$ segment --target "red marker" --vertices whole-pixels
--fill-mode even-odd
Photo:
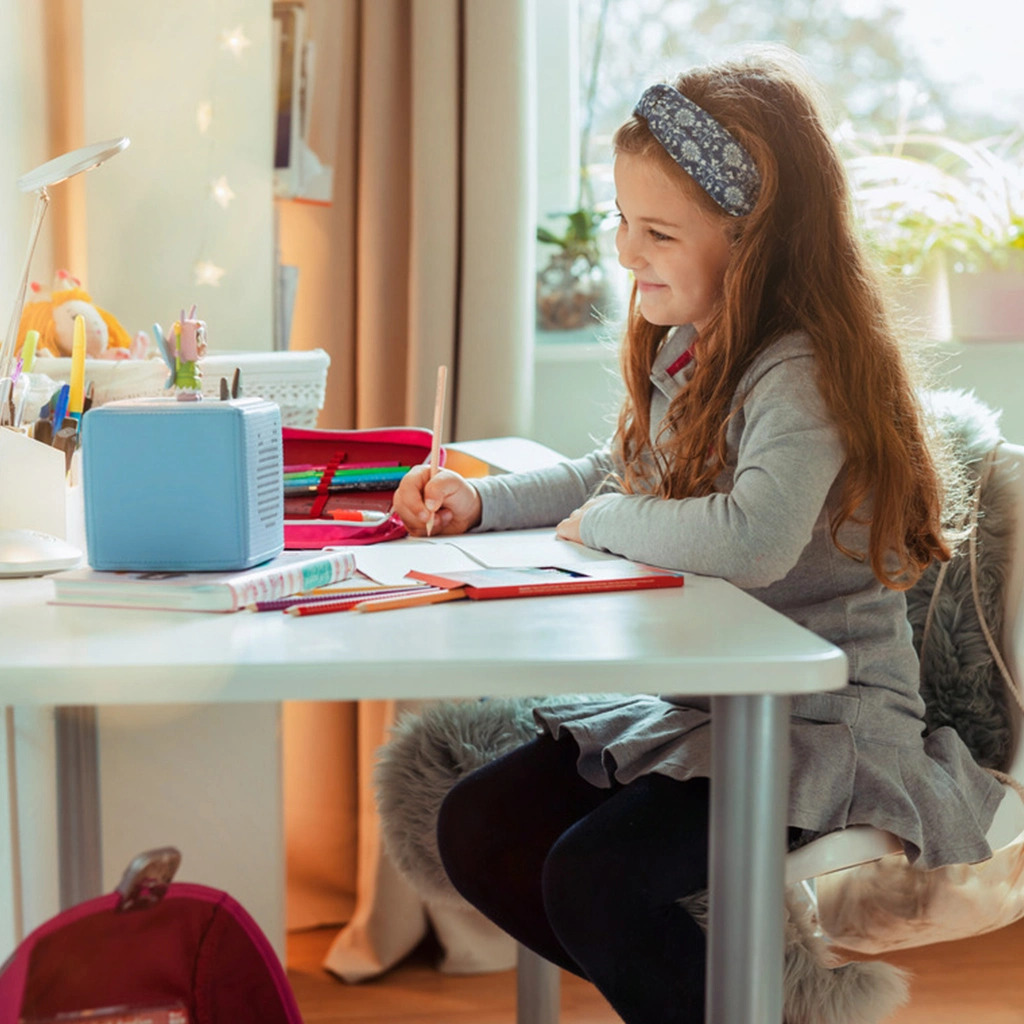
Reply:
[[[324,511],[321,517],[350,522],[376,524],[386,521],[389,517],[389,513],[378,511],[355,509],[333,509]]]

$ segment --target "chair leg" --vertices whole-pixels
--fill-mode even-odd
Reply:
[[[560,1010],[560,972],[558,967],[521,945],[517,945],[517,997],[516,1018],[517,1024],[557,1024]]]

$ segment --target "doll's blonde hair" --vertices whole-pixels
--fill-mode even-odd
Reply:
[[[53,313],[56,307],[68,301],[76,299],[92,304],[108,327],[108,347],[130,348],[132,341],[127,332],[115,317],[96,305],[86,291],[79,287],[57,288],[50,299],[27,302],[23,309],[15,351],[20,352],[28,330],[36,330],[39,335],[37,350],[45,350],[56,356],[65,355],[59,349]]]

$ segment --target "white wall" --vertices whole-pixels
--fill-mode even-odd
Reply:
[[[59,888],[58,839],[57,835],[55,713],[52,707],[18,707],[13,713],[15,768],[13,775],[18,816],[17,847],[17,872],[20,877],[20,908],[24,935],[59,911]]]
[[[567,340],[554,342],[550,333],[534,347],[534,414],[532,438],[569,457],[576,457],[587,453],[611,436],[623,389],[615,350],[592,339],[591,331],[565,332]]]
[[[194,302],[208,325],[210,350],[271,350],[273,338],[273,261],[271,23],[269,0],[177,0],[172,5],[149,0],[83,0],[85,134],[88,142],[128,134],[132,146],[89,176],[87,206],[88,254],[87,285],[95,302],[117,315],[129,333],[169,321]],[[226,271],[216,287],[195,284],[194,264],[208,259]],[[222,34],[240,28],[250,43],[237,58],[222,48]],[[211,197],[211,183],[224,175],[235,197],[225,210]],[[206,134],[198,129],[197,110],[209,100],[213,116]]]
[[[1002,411],[1001,428],[1006,439],[1015,443],[1024,443],[1024,339],[1020,342],[977,342],[969,344],[948,343],[941,349],[946,361],[944,367],[945,383],[949,386],[974,391],[979,398],[995,409]]]
[[[283,961],[285,953],[285,851],[281,746],[281,706],[276,703],[119,707],[102,707],[98,715],[103,890],[113,890],[125,869],[138,853],[160,846],[176,846],[183,856],[176,879],[206,885],[228,892],[253,916]]]

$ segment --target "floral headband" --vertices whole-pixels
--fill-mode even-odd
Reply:
[[[634,110],[635,114],[645,119],[653,135],[666,151],[726,213],[736,217],[747,214],[754,208],[760,188],[760,176],[752,158],[735,137],[705,111],[673,87],[663,84],[657,84],[645,90]]]

